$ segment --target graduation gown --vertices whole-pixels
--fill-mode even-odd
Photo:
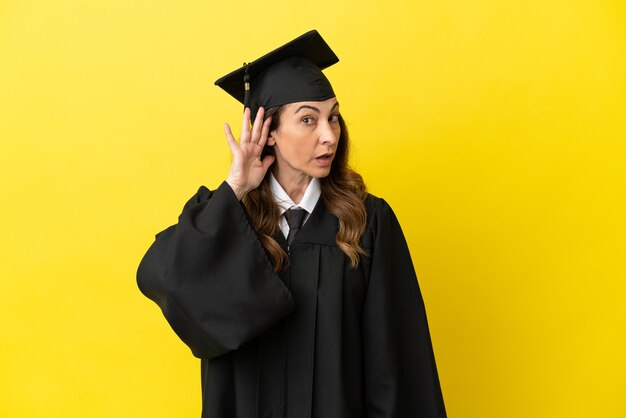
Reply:
[[[185,206],[177,224],[159,233],[138,268],[138,286],[144,294],[158,304],[174,331],[201,361],[202,418],[438,418],[446,416],[423,303],[406,242],[394,213],[384,200],[370,195],[366,198],[367,226],[361,241],[369,255],[361,257],[359,267],[353,270],[335,242],[338,220],[326,210],[321,198],[289,249],[289,266],[277,275],[243,208],[226,182],[213,192],[202,186]],[[287,248],[285,239],[279,230],[276,240]]]

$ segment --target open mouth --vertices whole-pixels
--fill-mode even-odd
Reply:
[[[315,158],[316,164],[320,167],[324,167],[326,168],[331,166],[334,154],[332,153],[325,153]]]

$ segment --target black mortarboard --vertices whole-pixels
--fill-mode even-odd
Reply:
[[[312,30],[252,62],[238,69],[219,79],[215,83],[247,107],[251,107],[251,115],[253,119],[259,107],[267,108],[300,101],[320,101],[335,97],[331,84],[321,70],[330,66],[340,61],[316,30]]]

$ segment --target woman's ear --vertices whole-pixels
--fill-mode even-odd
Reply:
[[[275,145],[276,142],[275,137],[275,133],[273,130],[271,133],[270,131],[266,144],[270,146],[271,146]]]

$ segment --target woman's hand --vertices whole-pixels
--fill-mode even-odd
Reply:
[[[250,126],[250,109],[246,108],[244,112],[240,141],[236,141],[228,124],[224,123],[224,131],[233,156],[233,160],[231,165],[229,174],[226,181],[231,187],[240,201],[249,191],[258,187],[265,175],[269,167],[275,160],[275,156],[267,155],[261,161],[261,155],[268,137],[271,118],[263,121],[264,115],[264,109],[261,107],[258,111],[255,121],[251,129]]]

